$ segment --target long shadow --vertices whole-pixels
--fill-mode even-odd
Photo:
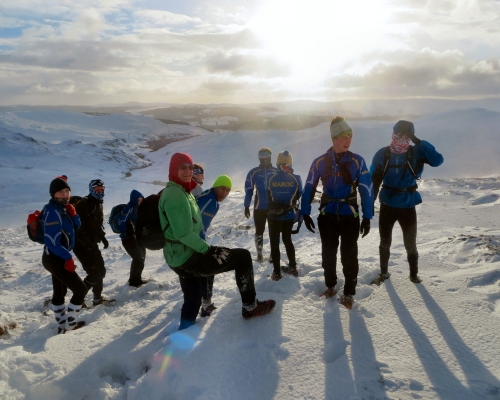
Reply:
[[[412,317],[406,306],[397,294],[390,280],[384,282],[389,296],[402,325],[406,330],[410,338],[430,381],[432,382],[433,388],[442,399],[471,399],[476,398],[472,392],[466,387],[462,383],[453,373],[448,366],[443,360],[419,325]]]
[[[454,355],[460,364],[469,385],[470,390],[477,395],[497,395],[500,399],[500,381],[491,373],[477,356],[464,342],[445,313],[430,294],[425,287],[421,285],[416,286],[429,311],[433,316],[436,324],[443,338]],[[476,327],[468,327],[468,329],[473,329]]]

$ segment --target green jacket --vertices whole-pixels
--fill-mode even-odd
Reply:
[[[186,192],[185,188],[173,181],[169,181],[162,193],[159,203],[160,222],[163,230],[168,224],[168,228],[165,230],[164,237],[169,240],[182,242],[179,244],[174,244],[167,242],[163,249],[164,256],[166,261],[170,267],[178,267],[185,263],[194,252],[203,253],[208,251],[210,247],[207,242],[200,238],[200,233],[203,229],[202,217],[199,208],[193,195]]]

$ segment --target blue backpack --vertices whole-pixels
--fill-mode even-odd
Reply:
[[[120,204],[115,206],[114,206],[111,211],[108,222],[111,227],[112,231],[115,233],[121,233],[120,229],[119,228],[119,221],[120,215],[122,211],[127,205],[125,204]]]

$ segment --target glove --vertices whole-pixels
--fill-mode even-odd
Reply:
[[[211,256],[221,265],[226,262],[227,262],[231,254],[231,253],[230,249],[221,247],[214,246],[210,246],[210,248],[205,255],[210,256]]]
[[[67,204],[64,206],[67,213],[70,217],[74,217],[76,215],[76,211],[75,207],[71,204]]]
[[[360,233],[362,234],[362,238],[364,238],[370,231],[370,219],[366,218],[363,218],[360,227]]]
[[[409,134],[408,136],[412,142],[416,145],[417,145],[422,141],[416,137],[414,133]]]
[[[310,215],[304,215],[303,218],[304,222],[306,226],[306,227],[310,232],[315,233],[315,225]]]
[[[101,240],[101,242],[102,242],[104,246],[103,248],[106,249],[109,247],[109,243],[105,237],[104,236]]]
[[[68,261],[67,259],[64,265],[64,268],[70,272],[74,273],[76,269],[73,258],[70,258]]]
[[[245,207],[245,216],[247,219],[250,218],[251,215],[249,207]]]

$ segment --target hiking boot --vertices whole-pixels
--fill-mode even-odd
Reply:
[[[279,281],[282,277],[283,276],[279,273],[276,273],[274,270],[273,272],[270,276],[273,281]]]
[[[111,299],[105,296],[101,296],[101,298],[97,299],[94,298],[93,301],[93,306],[97,306],[98,305],[103,304],[106,306],[110,306],[115,305],[116,301],[115,299]],[[83,306],[82,307],[83,309]]]
[[[328,288],[319,296],[321,297],[325,296],[326,300],[327,299],[334,297],[337,293],[337,290],[334,288]]]
[[[381,286],[379,285],[391,276],[392,275],[388,272],[384,273],[379,273],[379,274],[375,280],[371,282],[371,284],[375,284],[379,286]]]
[[[144,285],[145,284],[150,282],[150,280],[144,280],[142,279],[138,281],[129,281],[129,286],[133,287],[138,288]]]
[[[212,312],[216,309],[218,308],[214,306],[214,303],[213,303],[211,304],[205,308],[202,307],[200,311],[200,316],[202,317],[206,317],[210,316]]]
[[[351,310],[353,306],[353,297],[349,295],[341,295],[339,299],[339,303],[346,307],[347,309]]]
[[[416,284],[417,284],[422,282],[422,279],[416,274],[410,274],[410,281]]]
[[[293,275],[294,277],[298,277],[298,271],[296,267],[293,267],[289,265],[288,266],[284,266],[281,268],[283,272]]]
[[[84,325],[85,327],[85,321],[78,321],[74,326],[69,329],[58,328],[58,330],[57,334],[64,334],[69,331],[73,331],[82,328]]]
[[[276,304],[277,303],[273,300],[260,301],[256,300],[257,305],[254,309],[250,310],[247,310],[244,306],[242,309],[242,315],[244,319],[249,319],[261,316],[268,314],[272,311]]]

